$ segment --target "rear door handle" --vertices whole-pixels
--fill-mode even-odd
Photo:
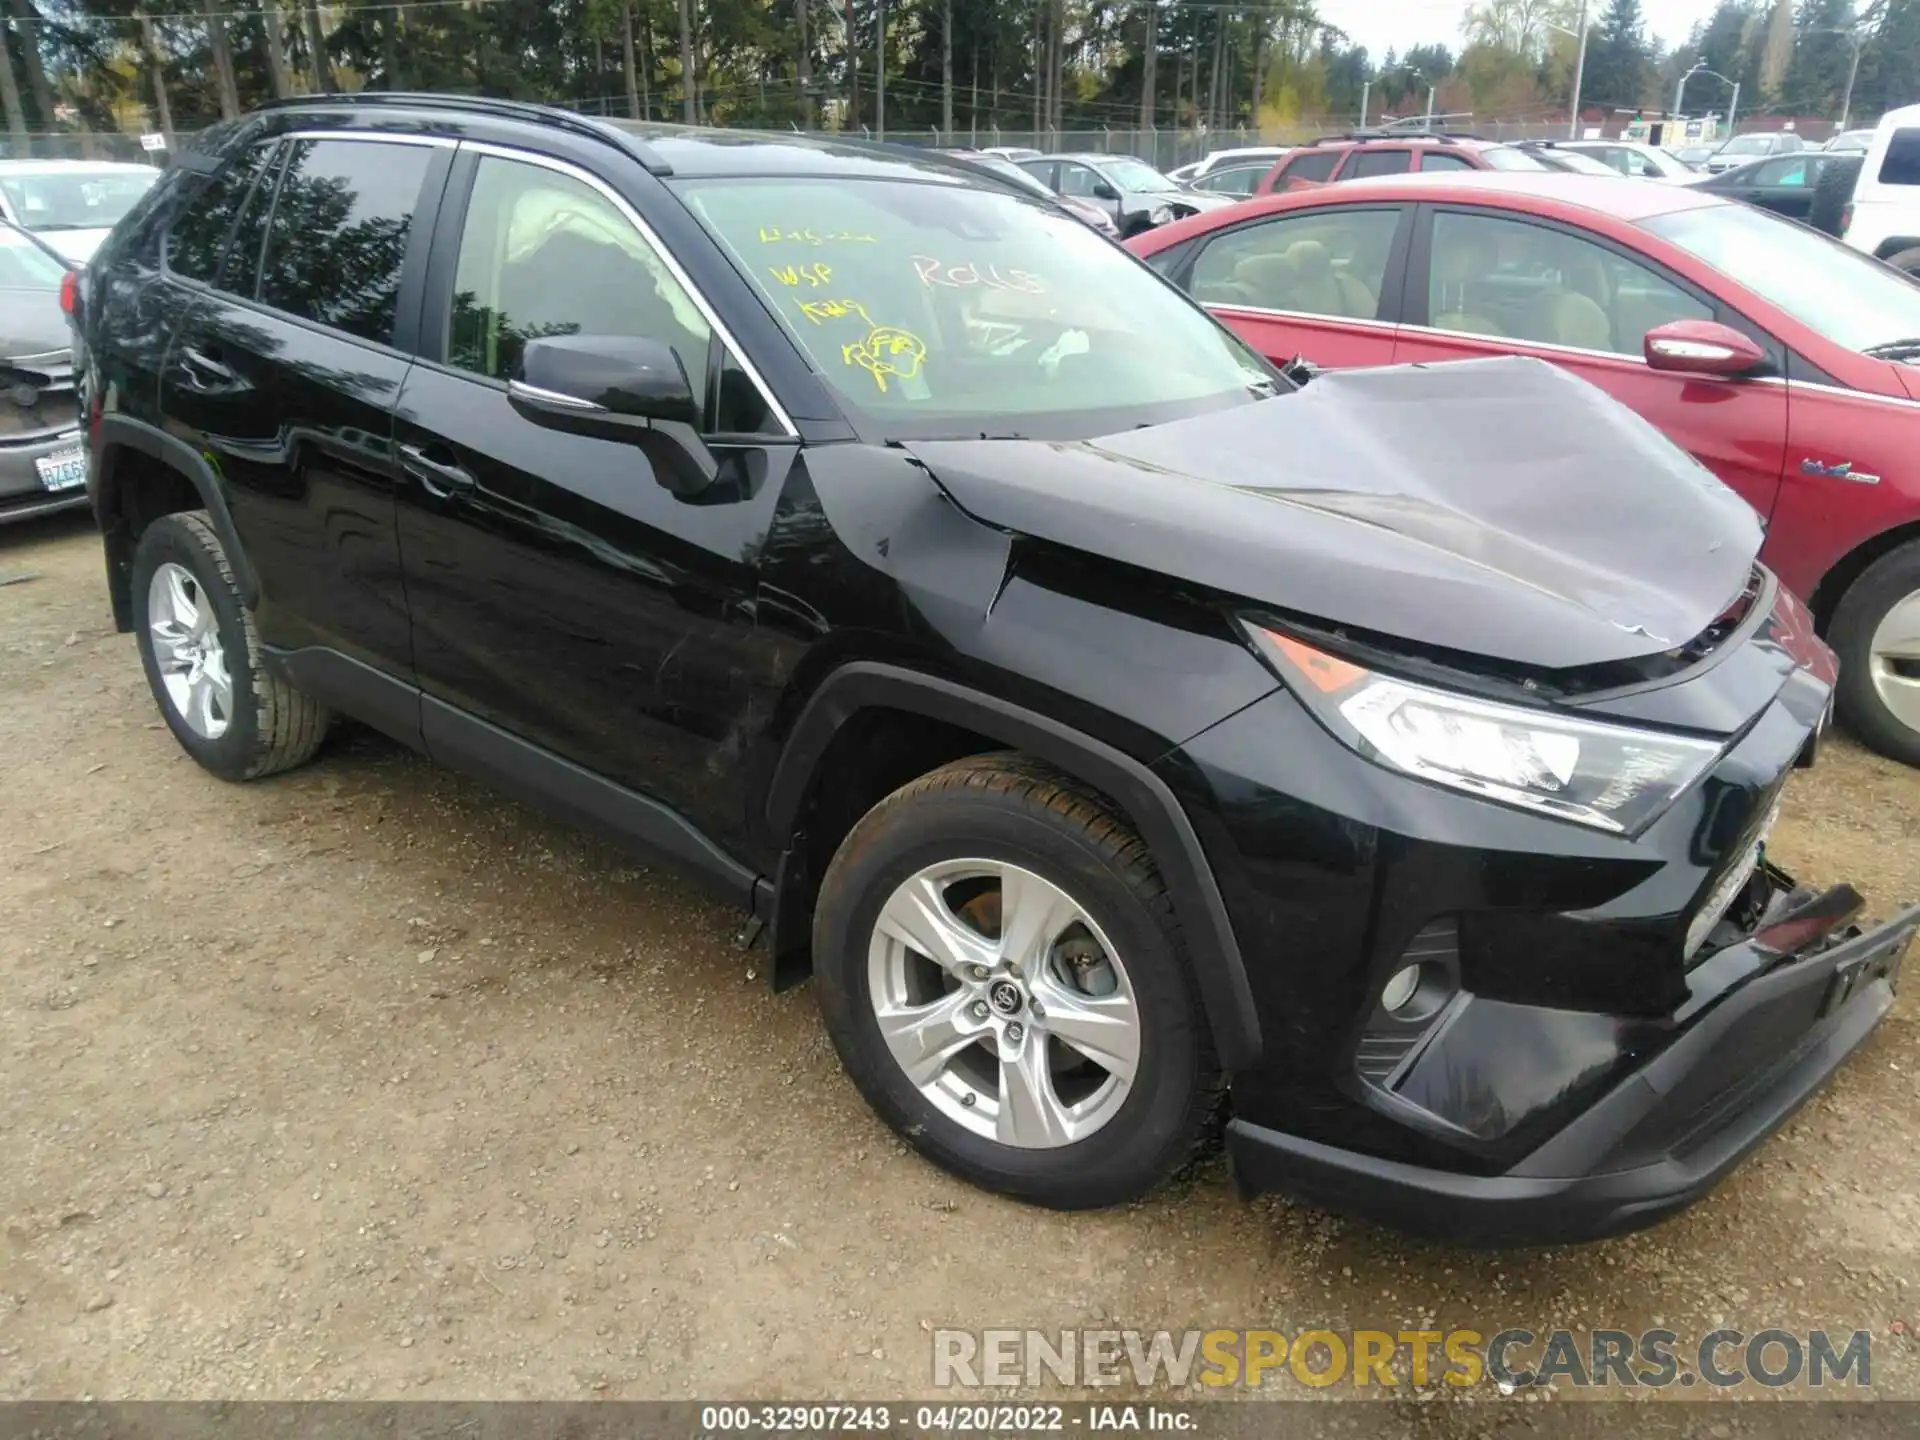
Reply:
[[[190,346],[183,346],[179,353],[179,363],[190,379],[205,388],[211,385],[230,385],[237,379],[235,372],[215,356]]]
[[[460,465],[433,459],[429,449],[409,444],[401,444],[398,448],[403,460],[403,468],[437,498],[445,498],[457,491],[462,491],[473,488],[476,482],[471,472]]]

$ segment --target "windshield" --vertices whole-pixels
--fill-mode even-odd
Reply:
[[[1745,155],[1764,156],[1772,153],[1774,142],[1773,137],[1764,135],[1747,135],[1732,138],[1722,146],[1718,153],[1724,155]]]
[[[0,228],[0,288],[17,289],[58,290],[66,268],[27,236],[12,228]]]
[[[1713,153],[1713,146],[1697,145],[1685,147],[1675,152],[1676,158],[1687,164],[1696,164],[1708,158]]]
[[[144,169],[121,171],[89,171],[10,175],[0,179],[0,186],[17,221],[33,231],[51,231],[110,228],[133,207],[158,178],[159,171]]]
[[[1066,439],[1170,420],[1268,393],[1273,372],[1202,310],[1093,230],[1045,205],[982,188],[886,180],[773,177],[687,181],[677,187],[691,211],[719,240],[843,402],[891,439],[1010,434]]]
[[[1641,222],[1647,230],[1678,245],[1841,346],[1856,351],[1920,336],[1920,287],[1894,270],[1809,228],[1746,205],[1728,203],[1668,213]],[[1805,283],[1809,275],[1820,276],[1818,285]]]
[[[1484,149],[1480,152],[1489,169],[1501,171],[1522,171],[1543,172],[1551,168],[1532,156],[1513,148],[1502,146],[1492,146]]]
[[[1052,200],[1057,198],[1042,182],[1012,161],[1000,156],[987,154],[961,156],[971,163],[1011,181],[1024,191]]]
[[[1110,179],[1122,189],[1133,192],[1178,190],[1179,186],[1169,178],[1143,162],[1131,157],[1120,157],[1102,160],[1102,168]]]
[[[1561,168],[1573,173],[1591,174],[1618,178],[1621,172],[1589,155],[1569,150],[1548,151],[1548,158],[1558,163]]]
[[[1831,140],[1826,148],[1831,151],[1842,152],[1864,152],[1869,149],[1875,132],[1867,130],[1845,132]]]

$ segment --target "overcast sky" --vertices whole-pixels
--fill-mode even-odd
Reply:
[[[1411,46],[1427,43],[1443,43],[1456,52],[1462,44],[1461,27],[1470,0],[1320,0],[1319,9],[1322,19],[1347,31],[1357,43],[1365,45],[1376,64],[1390,47],[1402,55]],[[1649,34],[1669,49],[1683,41],[1695,23],[1709,16],[1717,0],[1655,0],[1643,6]],[[1592,0],[1591,10],[1596,16],[1604,7],[1604,0]]]

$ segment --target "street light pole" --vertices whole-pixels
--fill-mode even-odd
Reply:
[[[1367,128],[1370,99],[1371,77],[1367,76],[1363,78],[1363,86],[1361,100],[1359,129],[1363,131]]]
[[[1576,141],[1580,136],[1580,113],[1586,53],[1588,40],[1588,0],[1581,0],[1578,24],[1578,39],[1575,70],[1573,78],[1571,108],[1568,139]]]
[[[878,139],[884,141],[886,136],[885,105],[886,70],[886,0],[877,0],[876,79],[876,128]]]
[[[1839,124],[1839,132],[1845,132],[1850,116],[1851,98],[1860,61],[1862,43],[1857,31],[1849,31],[1849,37],[1852,41],[1852,54],[1848,76],[1843,97],[1842,115]]]
[[[1691,69],[1684,73],[1678,82],[1673,109],[1673,114],[1676,119],[1684,118],[1683,104],[1686,85],[1691,76],[1706,68],[1703,61],[1697,61]]]

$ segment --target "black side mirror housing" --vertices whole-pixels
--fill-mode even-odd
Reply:
[[[532,422],[563,431],[636,444],[646,454],[660,483],[676,495],[693,496],[708,486],[718,473],[717,461],[701,437],[699,408],[681,356],[670,346],[652,339],[599,335],[568,335],[529,340],[507,388],[514,408]]]
[[[509,389],[522,412],[566,412],[697,425],[699,420],[693,390],[682,360],[671,346],[652,339],[597,335],[565,335],[528,341]]]
[[[1119,198],[1118,193],[1111,184],[1103,180],[1094,182],[1093,193],[1096,198],[1107,201],[1113,201]]]

